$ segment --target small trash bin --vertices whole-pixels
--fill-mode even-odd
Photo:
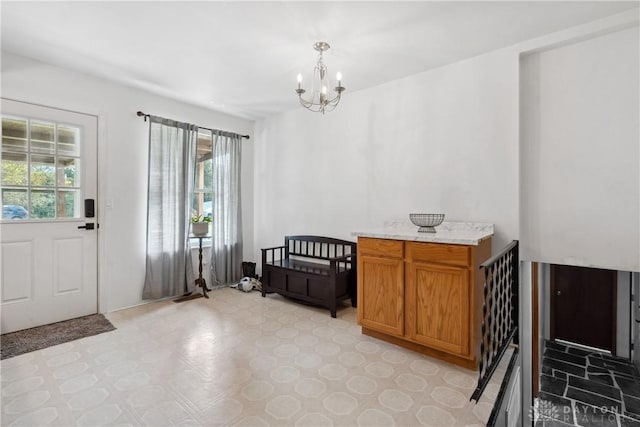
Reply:
[[[256,263],[252,262],[242,262],[242,267],[243,277],[257,278],[256,271]]]

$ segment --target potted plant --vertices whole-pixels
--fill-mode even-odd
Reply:
[[[208,234],[209,229],[209,225],[212,221],[211,216],[193,215],[191,218],[192,230],[192,234],[196,236],[204,236]]]

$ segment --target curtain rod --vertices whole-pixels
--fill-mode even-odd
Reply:
[[[144,117],[144,121],[146,122],[148,117],[152,116],[141,111],[139,111],[135,114],[140,117]],[[212,128],[198,126],[199,129],[205,129],[213,132],[217,131],[216,129],[212,129]],[[238,135],[241,136],[242,138],[249,139],[250,139],[250,135]]]

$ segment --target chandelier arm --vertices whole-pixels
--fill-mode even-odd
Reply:
[[[304,108],[308,108],[313,105],[314,105],[313,103],[306,100],[301,97],[300,96],[299,100],[301,104],[302,105],[306,107]]]
[[[336,108],[339,102],[339,100],[338,100],[334,103],[329,104],[326,106],[327,110],[327,111],[331,111]]]
[[[322,110],[322,105],[311,102],[300,97],[299,100],[301,105],[305,108],[313,112],[321,112]]]
[[[309,106],[303,105],[303,107],[313,112],[322,112],[323,110],[324,109],[320,106],[316,104],[314,104]]]
[[[327,104],[333,104],[337,105],[339,102],[341,98],[341,95],[339,94],[332,99],[327,102]]]

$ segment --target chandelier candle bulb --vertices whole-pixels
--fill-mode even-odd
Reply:
[[[337,72],[336,77],[337,82],[338,80],[338,86],[341,86],[341,82],[342,76],[341,72]]]

